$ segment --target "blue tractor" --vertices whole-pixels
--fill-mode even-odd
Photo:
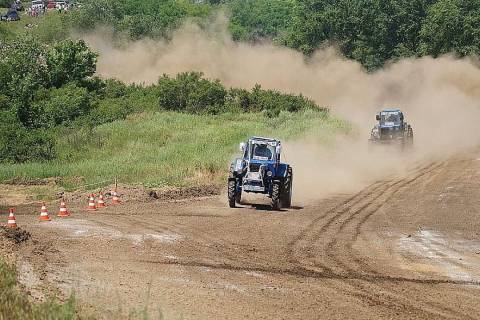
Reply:
[[[292,202],[292,195],[293,173],[291,165],[279,162],[282,148],[280,140],[258,137],[253,137],[240,144],[240,150],[244,156],[237,158],[231,165],[228,180],[228,196],[229,206],[233,208],[236,204],[241,202],[242,193],[255,193],[268,195],[271,199],[271,205],[274,210],[278,210],[290,207]]]
[[[410,124],[404,121],[404,115],[400,109],[384,109],[376,115],[377,124],[373,127],[369,141],[373,144],[398,144],[402,147],[413,145],[413,130]]]

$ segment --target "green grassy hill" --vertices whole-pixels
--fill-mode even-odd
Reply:
[[[299,113],[282,112],[278,117],[271,118],[259,113],[208,115],[196,115],[174,112],[165,112],[134,114],[122,121],[117,121],[96,127],[93,132],[81,131],[74,131],[64,135],[58,142],[60,158],[52,162],[46,162],[0,165],[0,181],[15,179],[25,180],[54,177],[60,177],[60,185],[73,190],[83,184],[101,183],[108,184],[116,177],[122,183],[157,187],[203,185],[222,183],[227,174],[230,161],[237,151],[239,143],[251,135],[273,136],[284,140],[294,139],[307,133],[320,137],[324,143],[330,140],[334,135],[348,131],[348,125],[344,122],[331,117],[325,112],[307,110]]]

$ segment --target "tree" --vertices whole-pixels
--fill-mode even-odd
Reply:
[[[15,163],[38,160],[47,160],[55,158],[55,142],[53,134],[42,129],[38,130],[29,130],[23,126],[13,111],[0,111],[0,162],[8,162]]]
[[[292,18],[292,13],[295,2],[294,0],[234,0],[229,3],[230,15],[230,23],[229,28],[232,34],[233,40],[255,40],[263,38],[273,38],[285,30],[291,22]]]
[[[165,75],[160,78],[157,85],[157,91],[160,107],[169,110],[173,110],[186,111],[192,113],[201,113],[206,112],[213,113],[217,113],[225,106],[225,99],[227,92],[221,83],[217,80],[212,81],[202,78],[203,74],[199,72],[188,72],[179,74],[173,79]]]
[[[96,70],[97,54],[91,51],[83,40],[76,41],[70,40],[65,40],[54,45],[46,54],[46,65],[48,69],[50,81],[51,85],[58,88],[71,81],[83,81],[92,76],[93,76]]]
[[[421,44],[419,50],[419,54],[437,56],[451,52],[454,52],[462,56],[480,53],[480,0],[440,0],[429,8],[427,17],[420,31]]]
[[[90,102],[88,93],[86,89],[78,86],[73,83],[70,83],[60,88],[53,88],[49,90],[37,92],[37,101],[34,102],[34,109],[40,110],[40,114],[36,119],[41,123],[36,127],[45,127],[53,128],[53,127],[71,122],[77,118],[88,114],[90,110]]]
[[[0,49],[0,76],[2,81],[0,83],[0,93],[3,93],[10,97],[17,98],[21,100],[27,100],[31,97],[31,93],[39,87],[47,83],[47,69],[43,62],[45,53],[45,47],[32,38],[26,37],[9,43]]]

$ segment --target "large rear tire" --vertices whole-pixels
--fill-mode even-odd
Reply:
[[[280,200],[281,192],[281,186],[280,182],[274,182],[272,187],[271,204],[273,210],[280,210],[281,208],[281,198]]]
[[[236,195],[236,181],[234,180],[229,180],[228,183],[228,199],[230,209],[235,207]]]

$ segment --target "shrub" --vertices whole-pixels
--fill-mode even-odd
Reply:
[[[39,160],[49,160],[55,158],[55,138],[54,134],[43,129],[27,130],[18,120],[15,115],[10,112],[2,112],[0,115],[0,162],[7,162],[16,163]]]
[[[38,120],[40,123],[35,127],[48,127],[52,128],[58,125],[70,123],[78,117],[88,114],[90,107],[90,102],[88,93],[86,89],[76,86],[73,82],[67,85],[58,89],[54,88],[49,90],[42,89],[37,92],[37,96],[42,98],[34,103],[34,109],[39,110]]]
[[[203,74],[198,72],[179,73],[174,79],[165,75],[160,78],[157,85],[157,91],[160,108],[168,110],[186,111],[192,113],[204,113],[202,112],[216,113],[225,106],[225,102],[226,90],[218,80],[212,81],[202,78]]]
[[[273,90],[263,90],[260,85],[256,85],[251,92],[243,89],[232,88],[227,91],[218,80],[212,80],[204,79],[202,73],[196,72],[182,73],[173,78],[163,75],[159,80],[156,89],[160,108],[168,110],[174,110],[192,113],[205,113],[216,114],[228,111],[258,112],[265,111],[268,115],[273,116],[278,115],[281,111],[296,112],[305,109],[317,109],[316,104],[312,101],[301,96],[286,94]]]
[[[91,111],[88,117],[92,125],[99,125],[101,124],[125,119],[131,112],[132,114],[133,109],[124,98],[108,98],[99,101],[98,105]]]

